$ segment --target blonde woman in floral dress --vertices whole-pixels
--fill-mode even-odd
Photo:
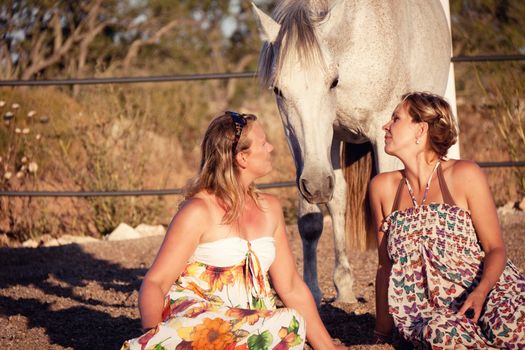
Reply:
[[[273,147],[267,140],[264,132],[254,115],[227,112],[212,121],[203,138],[200,172],[188,190],[187,199],[173,219],[158,254],[143,281],[139,296],[139,306],[144,334],[123,344],[123,349],[204,349],[208,350],[239,349],[259,350],[268,349],[303,349],[306,338],[314,349],[344,349],[339,345],[335,345],[321,320],[311,293],[299,275],[287,240],[281,206],[276,197],[255,190],[254,180],[268,174],[272,168],[271,154]],[[269,280],[287,308],[276,309]]]
[[[370,200],[376,226],[379,250],[379,263],[376,279],[376,337],[379,342],[389,341],[394,324],[402,336],[417,348],[448,349],[525,349],[525,279],[511,262],[507,260],[495,206],[486,178],[480,168],[472,161],[445,159],[449,147],[456,142],[457,128],[448,103],[438,96],[425,93],[411,93],[403,96],[391,119],[383,128],[385,132],[385,152],[402,160],[404,170],[378,174],[370,184]]]

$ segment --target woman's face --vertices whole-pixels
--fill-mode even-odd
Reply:
[[[384,125],[383,129],[385,132],[385,153],[396,156],[403,150],[407,150],[407,147],[412,147],[416,146],[418,123],[414,122],[408,113],[406,105],[402,103],[396,107],[392,115],[391,120]]]
[[[247,137],[251,142],[251,146],[246,152],[246,159],[247,163],[246,170],[250,171],[257,178],[268,174],[272,169],[272,158],[271,153],[273,150],[273,146],[268,142],[264,131],[258,122],[254,122],[247,136]]]

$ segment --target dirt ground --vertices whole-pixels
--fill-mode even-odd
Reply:
[[[34,349],[118,349],[124,340],[139,335],[140,326],[137,299],[140,283],[161,242],[161,236],[128,241],[112,242],[103,241],[92,244],[32,249],[22,248],[0,248],[0,342],[3,348]],[[375,252],[350,252],[349,257],[354,269],[356,279],[355,290],[359,298],[359,304],[343,304],[333,302],[336,293],[331,280],[334,261],[330,228],[327,223],[319,245],[319,266],[320,284],[325,296],[320,311],[330,333],[351,349],[394,349],[389,345],[371,345],[375,317],[374,302],[374,273],[377,260]],[[516,211],[511,214],[500,215],[509,256],[523,272],[525,268],[525,213]],[[290,238],[299,269],[302,265],[301,242],[295,226],[289,228]],[[397,345],[398,350],[404,346]]]

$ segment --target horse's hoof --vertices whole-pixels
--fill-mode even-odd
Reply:
[[[335,298],[335,302],[340,303],[344,303],[351,304],[358,303],[358,300],[353,293],[349,295],[338,295],[336,299]]]

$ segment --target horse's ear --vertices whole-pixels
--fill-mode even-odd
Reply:
[[[257,22],[261,39],[261,40],[266,42],[273,43],[276,39],[278,35],[280,28],[280,24],[274,21],[271,17],[266,14],[261,10],[252,2],[252,4]]]

